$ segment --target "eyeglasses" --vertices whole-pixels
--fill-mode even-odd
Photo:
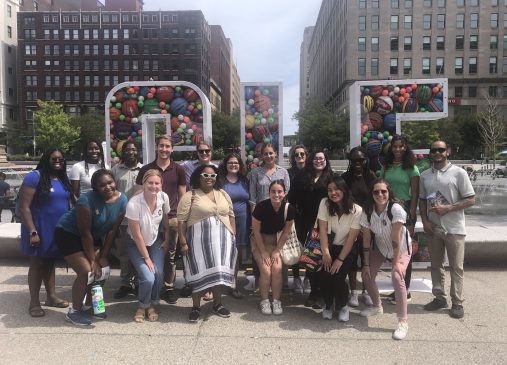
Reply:
[[[216,173],[201,173],[200,176],[206,179],[209,178],[214,179],[218,176],[217,175]]]
[[[326,159],[323,157],[316,157],[312,160],[315,161],[323,161]]]
[[[227,162],[227,165],[239,165],[239,162]]]
[[[306,155],[306,153],[304,152],[298,152],[294,154],[295,157],[299,157],[299,158],[307,156]]]
[[[442,154],[446,152],[448,150],[445,148],[431,148],[429,152],[433,154],[438,153]]]
[[[64,162],[65,160],[64,158],[56,157],[57,158],[52,157],[50,160],[52,161],[50,162]]]
[[[202,150],[198,150],[198,153],[201,154],[209,154],[211,153],[211,149],[204,149]]]
[[[379,190],[373,190],[373,194],[376,195],[386,195],[388,192],[388,190],[381,189]]]

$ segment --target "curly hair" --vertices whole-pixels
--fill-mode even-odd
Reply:
[[[394,154],[392,148],[395,141],[400,141],[405,148],[405,152],[403,153],[402,160],[402,168],[405,170],[412,170],[414,166],[415,158],[414,153],[408,145],[408,138],[404,135],[395,134],[390,142],[388,150],[385,159],[385,170],[387,171],[394,163]]]
[[[107,169],[100,169],[96,171],[95,171],[91,178],[91,184],[93,191],[98,192],[98,184],[99,180],[102,176],[106,176],[109,175],[115,182],[116,184],[116,181],[113,174],[111,170]]]
[[[127,140],[123,145],[122,149],[121,158],[121,162],[125,162],[125,157],[128,144],[129,145],[133,145],[138,151],[139,153],[140,149],[140,145],[134,140]],[[138,157],[139,159],[139,154]]]
[[[96,143],[99,148],[100,153],[99,160],[98,164],[99,164],[101,169],[105,169],[105,161],[103,148],[101,143],[97,141],[92,139],[93,140],[90,140],[84,145],[83,156],[84,161],[85,165],[85,171],[87,175],[89,174],[88,159],[88,148],[91,143]]]
[[[245,165],[239,154],[233,152],[228,154],[224,158],[220,163],[218,169],[218,174],[223,184],[225,181],[225,179],[228,173],[227,169],[227,165],[228,161],[232,158],[236,158],[239,164],[238,179],[241,180],[245,180],[246,178],[246,170]]]
[[[69,180],[66,172],[67,166],[64,153],[61,149],[57,148],[50,148],[42,155],[35,169],[39,171],[40,176],[38,184],[36,190],[34,198],[49,198],[49,193],[52,189],[51,180],[51,174],[56,175],[64,187],[64,189],[72,194],[73,190],[72,185]],[[59,170],[54,170],[51,166],[50,162],[51,156],[54,152],[58,152],[63,156],[62,168]]]
[[[219,171],[218,168],[213,165],[199,165],[194,171],[191,176],[190,179],[190,185],[192,189],[199,189],[200,187],[200,175],[204,170],[206,168],[210,168],[218,175]],[[222,184],[220,180],[222,180],[217,178],[213,187],[213,189],[218,190],[222,188]]]
[[[328,207],[328,211],[330,216],[336,215],[340,216],[343,214],[349,214],[353,212],[354,206],[354,201],[351,194],[350,190],[346,182],[342,177],[335,173],[330,180],[327,185],[335,184],[338,189],[343,193],[343,198],[341,202],[337,204],[330,199],[328,194],[327,201]]]

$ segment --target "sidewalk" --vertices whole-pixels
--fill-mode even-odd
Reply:
[[[210,303],[203,304],[202,313],[205,319],[195,324],[187,323],[187,316],[191,306],[190,298],[179,299],[176,305],[162,304],[160,322],[137,324],[131,321],[137,304],[133,301],[113,301],[113,293],[119,284],[117,269],[105,285],[108,319],[98,322],[91,328],[78,328],[64,323],[65,309],[46,308],[46,317],[34,319],[28,315],[27,262],[23,260],[0,260],[0,347],[3,364],[32,364],[67,363],[78,364],[109,363],[141,364],[146,363],[195,364],[300,364],[304,363],[349,364],[375,363],[380,364],[406,363],[415,364],[469,364],[482,363],[507,364],[507,302],[505,269],[468,269],[465,274],[465,317],[461,320],[452,319],[445,311],[435,313],[422,311],[422,306],[433,298],[429,294],[413,292],[413,300],[409,305],[409,335],[404,341],[395,341],[390,338],[396,322],[393,305],[384,304],[384,315],[367,318],[357,316],[358,310],[354,309],[347,324],[339,323],[336,319],[324,321],[319,312],[302,306],[305,296],[284,293],[283,301],[285,313],[280,316],[263,316],[258,309],[259,298],[250,294],[239,300],[226,296],[222,302],[233,312],[231,318],[225,319],[212,315]],[[69,299],[74,274],[60,267],[57,271],[57,290],[63,298]],[[429,271],[415,271],[413,277],[429,279]],[[385,273],[379,279],[388,279]]]

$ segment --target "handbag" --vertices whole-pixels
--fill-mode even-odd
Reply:
[[[302,252],[302,246],[297,237],[294,223],[293,223],[287,239],[283,246],[281,250],[281,254],[282,260],[285,265],[293,265],[298,263],[300,256]],[[285,208],[284,217],[284,221],[286,221],[289,203],[286,203]],[[283,230],[277,233],[277,241],[281,235]]]
[[[322,253],[320,241],[320,234],[318,228],[318,221],[317,218],[314,226],[310,230],[307,236],[304,249],[300,257],[299,262],[300,267],[303,267],[307,270],[311,272],[315,272],[320,270],[322,266]],[[334,240],[335,232],[328,232],[328,242],[331,244]],[[330,230],[330,226],[328,226],[328,230]]]

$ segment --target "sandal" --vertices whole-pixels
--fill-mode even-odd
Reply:
[[[45,316],[45,311],[39,306],[34,306],[36,307],[29,308],[29,313],[31,317],[36,318]]]
[[[141,308],[138,308],[135,313],[134,320],[137,323],[143,323],[145,320],[145,309]]]
[[[65,300],[61,299],[57,299],[59,300],[55,301],[56,302],[46,301],[44,305],[48,307],[62,308],[66,308],[69,306],[69,302]]]
[[[158,314],[153,306],[152,305],[149,309],[148,307],[147,314],[148,320],[151,322],[157,321],[158,319]]]

